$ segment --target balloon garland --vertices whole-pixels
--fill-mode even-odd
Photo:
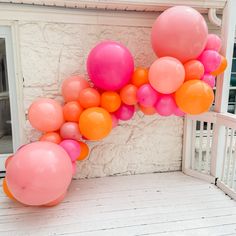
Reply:
[[[73,175],[76,169],[76,161],[83,161],[89,155],[89,148],[83,140],[98,141],[107,136],[120,120],[126,121],[131,119],[138,108],[146,115],[153,115],[158,114],[163,116],[191,114],[198,114],[208,111],[214,99],[213,87],[215,86],[215,77],[223,72],[227,65],[226,59],[219,53],[221,46],[221,39],[216,35],[208,33],[207,25],[202,15],[190,7],[182,6],[177,6],[164,11],[156,20],[152,29],[151,40],[153,49],[158,57],[149,68],[134,68],[134,60],[129,50],[120,43],[112,41],[101,42],[90,51],[87,61],[87,71],[93,86],[81,75],[68,77],[62,84],[62,94],[65,104],[62,106],[53,99],[40,98],[29,107],[28,118],[32,126],[43,133],[39,141],[28,144],[19,148],[14,155],[8,158],[5,164],[6,168],[6,177],[3,182],[3,189],[8,197],[25,205],[40,206],[52,206],[61,202],[65,196]]]

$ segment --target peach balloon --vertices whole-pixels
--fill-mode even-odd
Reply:
[[[133,74],[131,81],[131,83],[137,87],[138,88],[145,84],[149,82],[148,77],[148,69],[144,68],[136,68],[136,69]]]
[[[79,95],[79,102],[82,107],[86,108],[99,106],[100,104],[100,95],[98,91],[96,89],[92,88],[86,88],[81,91]]]
[[[79,156],[77,157],[77,161],[81,161],[85,159],[89,154],[89,148],[87,144],[83,142],[80,141],[79,143],[81,151]]]
[[[156,114],[156,109],[153,107],[144,107],[146,106],[139,105],[140,110],[146,115],[152,115]]]
[[[58,130],[64,122],[62,107],[59,103],[52,99],[43,98],[37,100],[30,106],[28,114],[28,117],[31,124],[35,129],[45,132],[50,132]]]
[[[43,134],[40,138],[39,140],[41,141],[45,141],[52,142],[58,144],[62,141],[62,139],[58,133],[56,132],[48,132],[50,133]]]
[[[204,67],[202,63],[200,61],[196,60],[191,60],[184,64],[185,74],[185,81],[189,80],[193,80],[200,79],[204,74]]]
[[[120,95],[122,102],[128,105],[133,105],[137,104],[137,90],[138,90],[136,86],[131,84],[129,84],[125,86],[121,89],[120,94]]]
[[[63,140],[64,139],[72,139],[78,141],[82,138],[79,128],[79,127],[78,123],[74,122],[67,122],[63,124],[60,129],[60,134]]]
[[[217,76],[222,73],[224,72],[227,67],[227,59],[221,55],[221,61],[219,67],[214,71],[210,73],[214,76]]]
[[[101,96],[101,107],[102,107],[108,111],[109,112],[115,112],[119,108],[121,104],[121,100],[120,96],[117,92],[109,91],[105,91],[107,92],[103,92]]]
[[[64,105],[63,109],[63,113],[65,121],[76,122],[80,121],[79,120],[79,118],[83,110],[83,107],[78,103],[80,102],[75,101],[71,101]]]
[[[84,89],[89,87],[89,85],[88,81],[86,81],[84,76],[80,75],[76,75],[78,76],[72,76],[64,80],[62,84],[62,95],[66,103],[67,102],[74,101],[78,101],[80,92]]]

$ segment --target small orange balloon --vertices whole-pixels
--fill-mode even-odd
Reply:
[[[5,161],[5,169],[7,169],[7,167],[13,157],[13,155],[12,155],[8,157],[7,158]]]
[[[225,70],[227,66],[227,59],[225,57],[221,56],[221,62],[219,66],[215,71],[214,71],[210,73],[214,76],[217,76],[225,71]]]
[[[153,115],[157,113],[155,108],[153,107],[145,107],[141,105],[139,105],[140,110],[146,115]]]
[[[98,91],[96,89],[92,88],[86,88],[81,91],[79,95],[79,102],[81,106],[85,108],[96,107],[100,105],[100,95]]]
[[[105,109],[98,107],[92,107],[94,108],[89,108],[83,111],[80,117],[79,124],[80,131],[83,136],[89,140],[93,140],[94,141],[99,140],[105,137],[111,132],[112,128],[112,120],[111,116]]]
[[[214,94],[212,89],[209,85],[204,82],[200,80],[190,80],[186,82],[176,91],[175,96],[175,100],[179,108],[185,113],[194,115],[203,113],[204,112],[208,111],[212,104],[214,99]]]
[[[58,144],[62,141],[62,139],[59,134],[60,133],[54,132],[48,132],[50,133],[46,133],[41,136],[39,140],[41,141],[45,141],[52,142]]]
[[[122,102],[128,105],[133,105],[137,104],[137,88],[136,86],[132,84],[129,84],[125,86],[121,89],[120,94],[120,95]]]
[[[148,76],[148,69],[144,68],[138,68],[134,71],[131,81],[131,83],[137,87],[138,88],[147,83],[149,83]]]
[[[102,107],[108,111],[109,112],[114,112],[119,109],[119,108],[121,104],[121,100],[120,96],[117,92],[107,91],[105,92],[103,92],[101,96],[101,107]]]
[[[185,81],[192,80],[197,80],[201,78],[204,74],[204,68],[203,64],[199,61],[197,60],[191,60],[184,64],[185,72]]]
[[[13,200],[15,200],[14,196],[13,196],[8,187],[6,181],[4,177],[3,181],[3,185],[2,183],[3,190],[7,197],[8,197]]]
[[[68,102],[68,103],[64,105],[63,109],[63,113],[65,121],[76,122],[80,121],[79,120],[79,118],[83,110],[82,106],[78,103],[80,102],[73,101],[72,102]]]
[[[77,161],[82,161],[83,160],[88,156],[89,152],[89,148],[87,144],[83,142],[79,141],[80,146],[81,150],[79,157],[78,156]]]

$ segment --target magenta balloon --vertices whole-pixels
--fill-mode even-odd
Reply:
[[[200,55],[201,56],[197,59],[204,65],[205,73],[209,73],[215,71],[219,66],[221,62],[221,57],[219,53],[215,51],[211,50],[206,50]]]
[[[169,95],[163,94],[158,100],[155,106],[157,113],[163,116],[169,116],[173,114],[177,107],[177,106],[174,99],[172,95]]]
[[[68,154],[70,157],[72,162],[76,161],[76,160],[79,156],[81,152],[81,148],[79,143],[77,141],[73,140],[63,140],[59,145],[64,148],[64,149]]]
[[[90,78],[95,85],[97,87],[104,90],[108,90],[113,91],[121,89],[125,85],[130,81],[132,74],[134,70],[134,63],[133,58],[131,54],[127,48],[120,44],[116,42],[110,41],[106,41],[99,44],[91,50],[87,60],[87,70]]]
[[[207,41],[206,45],[205,50],[213,50],[219,52],[221,48],[221,44],[222,44],[221,40],[217,35],[213,34],[209,34],[207,37]]]
[[[9,189],[17,201],[27,205],[40,206],[48,203],[60,197],[67,189],[71,181],[72,175],[72,166],[70,158],[64,149],[55,143],[42,141],[38,141],[27,145],[16,153],[8,166],[6,173],[6,179]]]
[[[130,105],[122,104],[120,107],[114,114],[117,118],[124,121],[129,120],[133,117],[135,111],[135,107],[132,105]]]
[[[150,84],[144,84],[138,89],[137,94],[137,99],[140,104],[141,105],[145,107],[151,107],[157,102],[158,96],[158,92],[154,90]]]
[[[60,135],[62,138],[63,139],[71,139],[79,141],[80,140],[82,136],[80,132],[78,123],[74,122],[67,122],[63,124],[60,129]]]
[[[213,75],[209,74],[204,74],[202,78],[200,79],[203,81],[208,84],[211,88],[214,88],[216,81],[215,77]]]
[[[156,20],[152,28],[151,38],[153,50],[154,50],[158,57],[169,56],[174,57],[184,63],[189,60],[197,58],[201,53],[204,49],[207,41],[208,30],[207,25],[202,15],[194,9],[190,7],[184,6],[175,6],[164,11]]]
[[[184,112],[177,107],[176,107],[174,111],[174,115],[177,116],[182,117],[186,114]]]

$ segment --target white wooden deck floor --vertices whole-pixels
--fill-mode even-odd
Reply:
[[[24,207],[10,201],[1,193],[0,198],[0,236],[10,235],[12,236],[25,235],[29,236],[64,235],[99,236],[169,235],[202,235],[211,235],[215,236],[220,235],[236,235],[236,203],[213,185],[185,175],[180,172],[167,173],[119,177],[110,177],[97,179],[81,180],[74,180],[71,186],[69,193],[63,203],[53,208],[42,208]]]

